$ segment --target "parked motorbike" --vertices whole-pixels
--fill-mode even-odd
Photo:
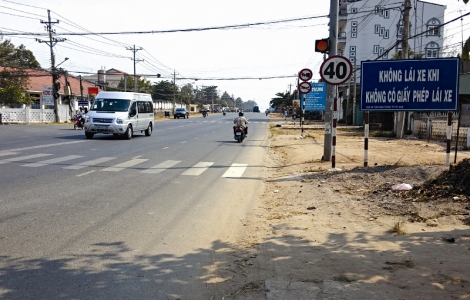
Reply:
[[[76,116],[74,122],[74,130],[81,129],[85,128],[84,127],[84,125],[82,117],[78,116]]]
[[[234,139],[239,143],[243,142],[243,141],[245,138],[246,137],[244,128],[241,126],[235,126],[235,132]]]

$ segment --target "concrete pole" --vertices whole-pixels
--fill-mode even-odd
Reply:
[[[324,161],[330,161],[332,153],[332,119],[334,100],[336,96],[336,89],[334,85],[327,84],[327,100],[325,113],[324,117],[325,123],[324,146],[324,153],[322,159]],[[337,47],[338,25],[338,20],[339,0],[330,0],[330,4],[329,41],[330,47],[329,52],[329,56],[337,55]]]
[[[410,20],[411,0],[405,0],[404,6],[405,6],[403,17],[403,26],[402,49],[402,59],[408,59],[408,52],[409,47],[408,43],[409,35]],[[402,139],[404,135],[405,112],[397,112],[397,127],[396,138]]]
[[[354,70],[355,72],[353,73],[354,79],[353,96],[353,124],[352,124],[354,127],[356,120],[356,98],[357,86],[356,77],[357,79],[356,73],[357,67],[358,66],[354,65]]]

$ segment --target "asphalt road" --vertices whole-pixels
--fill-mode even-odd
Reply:
[[[243,233],[243,224],[261,190],[266,155],[269,120],[264,114],[246,113],[250,122],[248,138],[240,144],[233,139],[232,120],[237,115],[232,113],[224,117],[220,114],[211,114],[207,118],[192,116],[188,119],[170,119],[156,122],[151,138],[137,132],[132,140],[116,139],[109,135],[97,135],[91,140],[85,139],[83,130],[73,131],[73,125],[0,125],[0,299],[201,299],[212,295],[210,282],[217,277],[217,260],[221,249],[232,247],[238,236]]]

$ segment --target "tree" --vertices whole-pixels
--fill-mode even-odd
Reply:
[[[272,99],[270,102],[270,106],[274,108],[278,108],[291,106],[292,105],[292,101],[294,98],[295,90],[294,93],[290,94],[289,92],[282,93],[284,92],[275,93],[277,97],[273,98]]]
[[[193,88],[192,84],[187,84],[181,88],[181,94],[180,92],[182,102],[187,105],[191,104],[192,101],[193,103]]]
[[[178,88],[174,83],[164,80],[166,81],[161,81],[155,84],[154,84],[152,92],[152,97],[154,100],[173,101],[173,100],[178,98],[179,93]]]
[[[137,78],[137,84],[138,90],[137,92],[143,93],[147,93],[151,94],[153,91],[154,87],[150,81],[143,78]],[[130,75],[127,75],[127,79],[126,88],[127,91],[134,91],[134,77]],[[124,90],[124,80],[122,77],[116,89],[110,88],[108,88],[109,91],[113,90],[122,91]]]
[[[0,66],[10,67],[15,68],[19,68],[40,69],[40,64],[36,59],[31,51],[26,49],[24,45],[21,44],[20,46],[16,47],[12,44],[10,40],[6,40],[0,44]]]
[[[235,105],[237,108],[241,108],[243,104],[243,100],[239,97],[238,98],[237,97],[235,101]]]
[[[28,74],[24,69],[39,69],[40,65],[35,58],[31,51],[26,49],[23,44],[16,48],[9,40],[6,40],[0,44],[0,66],[6,67],[0,72],[0,104],[11,107],[25,104],[28,105],[32,103],[32,99],[25,92],[29,79]]]
[[[225,91],[221,97],[221,106],[226,107],[230,107],[234,106],[234,103],[230,95]]]

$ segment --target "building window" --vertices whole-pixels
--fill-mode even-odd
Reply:
[[[383,13],[383,17],[387,19],[389,18],[390,14],[389,15],[389,10],[387,9],[388,10],[384,10]]]
[[[435,26],[428,26],[428,27],[426,35],[429,36],[439,36],[439,27]]]
[[[375,13],[378,14],[382,15],[383,13],[383,7],[378,5],[379,6],[375,6]]]
[[[379,52],[379,46],[378,45],[374,45],[373,52],[374,54],[378,54]]]
[[[357,33],[356,32],[352,32],[351,34],[351,38],[357,38]]]
[[[357,13],[357,8],[351,8],[351,13]]]
[[[426,36],[440,36],[440,29],[439,31],[440,21],[436,18],[432,18],[426,23],[427,33],[426,31]]]
[[[438,58],[439,56],[439,46],[438,44],[434,42],[431,42],[427,44],[425,48],[426,58]]]
[[[383,46],[382,48],[381,46],[378,50],[379,57],[380,56],[383,54],[384,50]]]
[[[350,52],[350,56],[353,57],[357,56],[356,55],[356,52]]]
[[[350,46],[350,52],[356,52],[356,46]]]
[[[388,29],[384,31],[383,37],[384,39],[388,39],[389,37],[389,30]]]
[[[351,32],[357,32],[357,27],[352,27],[351,30]]]
[[[355,60],[356,61],[354,57],[350,57],[350,59],[349,59],[352,64],[355,64]]]
[[[352,21],[351,23],[351,27],[357,27],[357,21]]]
[[[385,31],[385,29],[386,28],[382,27],[381,26],[379,36],[383,36]]]
[[[374,32],[375,34],[379,34],[380,32],[380,25],[378,25],[376,24],[374,28]]]

